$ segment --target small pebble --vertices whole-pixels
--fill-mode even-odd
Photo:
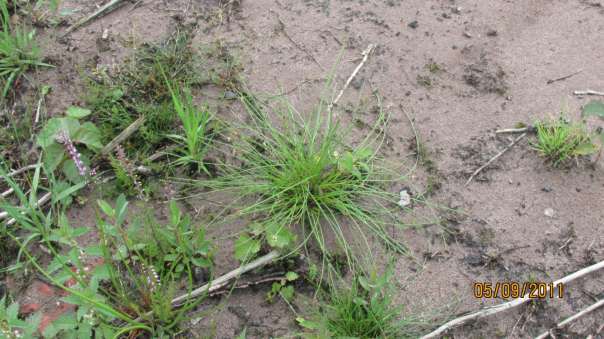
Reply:
[[[498,35],[498,32],[495,30],[492,29],[487,31],[486,35],[490,37],[494,37]]]
[[[553,209],[551,208],[546,208],[544,211],[544,215],[548,217],[553,218],[555,213]]]
[[[400,191],[400,199],[398,203],[399,206],[404,208],[405,207],[409,206],[411,203],[411,197],[407,190],[405,189]]]
[[[547,193],[552,192],[552,188],[550,187],[544,187],[543,186],[542,191]]]
[[[417,20],[415,20],[411,22],[408,24],[408,28],[409,27],[413,29],[416,29],[418,26],[419,25]]]

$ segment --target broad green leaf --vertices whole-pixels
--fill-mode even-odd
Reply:
[[[98,200],[97,203],[101,209],[107,216],[111,217],[115,217],[115,211],[106,201],[102,200]]]
[[[279,292],[282,297],[287,301],[292,301],[292,300],[294,296],[294,287],[290,285],[289,286],[283,287]]]
[[[266,238],[268,242],[271,247],[283,248],[292,244],[295,239],[295,235],[289,231],[289,229],[284,226],[279,225],[275,224],[272,224],[266,227]]]
[[[252,258],[255,254],[259,252],[261,245],[259,240],[251,238],[246,235],[241,235],[235,243],[235,258],[240,261],[246,261]]]
[[[45,148],[44,149],[44,163],[46,167],[49,171],[54,171],[57,167],[64,159],[66,155],[64,149],[62,145],[56,143],[52,143],[52,144]]]
[[[597,152],[597,148],[596,145],[590,142],[586,142],[576,147],[573,153],[576,155],[588,155],[593,154]]]
[[[593,100],[583,107],[582,115],[583,117],[594,116],[604,119],[604,102],[597,100]]]
[[[293,281],[298,279],[299,277],[299,275],[295,272],[289,271],[291,272],[287,272],[285,276],[288,281]]]
[[[87,109],[75,106],[72,106],[67,109],[66,114],[67,116],[72,117],[78,119],[85,117],[91,114],[91,111]]]
[[[342,156],[339,162],[339,163],[341,170],[346,171],[344,172],[352,173],[354,168],[354,162],[353,155],[349,152],[345,152]]]
[[[103,146],[101,142],[101,135],[99,130],[92,122],[87,122],[82,124],[73,137],[74,142],[85,144],[88,148],[94,151],[100,150]]]
[[[43,148],[47,147],[54,143],[57,136],[60,131],[66,131],[71,138],[77,132],[80,127],[79,122],[73,118],[66,117],[64,118],[51,118],[39,134],[37,139],[37,143]]]

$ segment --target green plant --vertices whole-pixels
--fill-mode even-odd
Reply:
[[[403,307],[394,303],[391,278],[393,270],[389,267],[383,275],[378,275],[374,273],[355,277],[350,287],[332,288],[324,299],[323,303],[316,308],[308,319],[301,317],[297,318],[298,323],[313,334],[307,337],[326,338],[357,338],[361,339],[378,338],[411,338],[418,337],[421,322],[411,317],[402,317]]]
[[[166,334],[175,332],[187,311],[196,305],[199,301],[187,301],[182,308],[174,309],[170,303],[182,284],[181,277],[185,277],[185,285],[190,293],[193,287],[193,271],[195,267],[208,269],[211,265],[212,246],[205,238],[204,228],[194,228],[189,217],[182,214],[173,201],[170,205],[170,224],[161,226],[154,220],[147,218],[133,223],[128,229],[124,228],[127,206],[127,202],[123,195],[117,198],[115,209],[102,200],[98,204],[108,220],[99,220],[99,228],[102,244],[99,249],[105,263],[111,263],[108,267],[108,278],[112,287],[105,292],[112,301],[130,314],[134,314],[151,323],[154,332]],[[151,317],[146,313],[153,310]]]
[[[582,117],[587,118],[591,116],[595,116],[604,121],[604,102],[596,100],[592,100],[583,108],[582,113]],[[599,145],[600,153],[604,145],[604,132],[601,126],[592,134],[599,141]]]
[[[168,137],[176,142],[179,146],[177,153],[177,159],[174,163],[179,166],[187,165],[191,165],[195,168],[203,170],[206,174],[210,174],[203,162],[213,137],[210,125],[213,119],[208,107],[196,107],[193,103],[193,99],[189,88],[185,87],[181,93],[177,93],[169,80],[165,78],[166,82],[171,94],[174,108],[180,119],[184,131],[184,135],[176,134],[169,134]]]
[[[269,303],[273,303],[275,296],[280,296],[283,300],[289,304],[293,299],[295,291],[294,290],[294,286],[290,284],[299,278],[299,275],[295,272],[291,271],[286,273],[285,277],[279,281],[273,283],[270,290],[267,294],[266,298]]]
[[[193,86],[199,84],[198,56],[190,45],[191,35],[185,31],[177,30],[164,41],[154,44],[145,44],[139,47],[131,58],[116,73],[109,75],[103,72],[87,77],[88,90],[85,100],[95,113],[95,119],[102,133],[104,142],[111,140],[141,116],[146,118],[144,123],[136,133],[137,138],[130,138],[129,142],[123,145],[129,156],[136,154],[142,158],[166,141],[166,136],[175,132],[179,116],[174,113],[173,98],[168,83],[164,80],[164,76],[170,79],[172,85],[177,87],[186,84]]]
[[[42,62],[40,55],[39,50],[34,38],[35,34],[34,30],[28,31],[22,27],[10,27],[10,17],[7,0],[0,0],[0,7],[2,26],[0,33],[0,82],[2,89],[0,100],[4,100],[15,82],[17,82],[21,75],[31,68],[40,66],[53,67],[50,65]]]
[[[72,182],[76,183],[84,180],[92,172],[86,167],[90,165],[90,160],[91,152],[96,152],[102,148],[101,139],[101,135],[97,127],[91,122],[79,123],[81,119],[91,114],[90,110],[77,107],[71,107],[67,109],[65,117],[51,118],[46,124],[38,136],[37,143],[43,150],[45,167],[48,171],[52,172],[60,166],[64,175]],[[87,149],[80,152],[75,146],[82,143]]]
[[[30,317],[25,320],[19,318],[19,303],[13,303],[7,306],[7,301],[5,296],[0,301],[0,337],[9,339],[26,337],[24,338],[33,338],[41,318],[39,315]]]
[[[536,150],[545,158],[552,163],[555,168],[573,158],[594,153],[596,150],[590,136],[587,131],[583,122],[572,123],[567,121],[562,117],[558,119],[553,119],[541,121],[537,121],[534,125],[536,129],[537,141],[531,145]]]
[[[368,230],[391,248],[401,253],[405,252],[405,247],[388,235],[384,229],[386,223],[400,225],[391,209],[396,209],[396,196],[383,188],[390,181],[388,171],[379,164],[378,153],[383,137],[383,130],[386,119],[384,114],[379,114],[372,133],[354,147],[346,146],[347,131],[322,101],[309,120],[304,119],[288,102],[282,102],[283,107],[274,111],[273,120],[269,119],[268,108],[251,95],[243,93],[241,97],[250,120],[242,129],[241,136],[233,148],[242,164],[233,166],[226,164],[220,167],[223,176],[214,180],[195,181],[198,185],[216,190],[232,191],[239,197],[235,202],[240,208],[237,215],[252,216],[256,220],[240,236],[235,245],[235,257],[242,261],[248,260],[260,251],[263,241],[273,248],[288,249],[307,245],[307,239],[312,238],[326,258],[331,257],[333,248],[326,243],[326,232],[333,234],[340,248],[344,249],[351,268],[355,260],[350,243],[355,234],[360,235],[361,243],[369,246],[365,235]],[[298,234],[303,241],[297,243]]]

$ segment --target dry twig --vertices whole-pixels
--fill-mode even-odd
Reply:
[[[546,84],[550,84],[556,82],[565,80],[569,78],[582,72],[583,70],[581,69],[579,70],[564,76],[558,78],[547,80]]]
[[[188,293],[175,298],[171,302],[172,306],[175,307],[181,306],[186,301],[205,294],[211,294],[228,284],[231,280],[240,276],[245,273],[267,264],[282,256],[280,252],[273,250],[267,254],[251,262],[231,271],[196,289]],[[154,312],[149,311],[142,317],[138,317],[135,322],[141,321],[143,317],[149,317]]]
[[[528,295],[517,299],[501,304],[474,312],[452,320],[441,326],[432,332],[421,337],[421,339],[426,339],[438,337],[449,330],[462,325],[471,320],[479,319],[494,314],[514,308],[527,302],[532,299]],[[565,285],[572,281],[601,269],[604,268],[604,261],[600,262],[582,269],[553,282],[552,286],[558,286],[561,284]],[[548,283],[546,294],[550,289],[549,284]]]
[[[559,329],[565,326],[579,318],[603,306],[604,306],[604,299],[602,299],[597,302],[584,309],[559,323],[553,328],[539,335],[534,339],[544,339],[551,335],[555,329]]]
[[[591,90],[587,89],[589,90],[578,90],[573,92],[574,95],[587,95],[600,96],[604,96],[604,92],[602,92]]]
[[[465,185],[467,186],[472,180],[478,174],[501,156],[509,150],[518,142],[528,134],[525,132],[518,137],[507,146],[500,152],[475,171],[469,178],[466,182]]]
[[[100,154],[102,155],[106,155],[113,151],[116,146],[120,144],[134,133],[140,128],[145,121],[145,117],[141,116],[136,120],[132,123],[118,135],[106,145],[101,149]]]
[[[333,101],[328,105],[328,111],[331,111],[334,105],[336,105],[352,81],[360,70],[364,65],[376,45],[370,44],[362,53],[363,58],[351,74],[341,90]]]
[[[106,4],[101,7],[96,11],[90,15],[78,21],[71,26],[64,32],[63,36],[67,35],[79,28],[87,24],[93,20],[104,15],[108,14],[109,12],[114,10],[125,4],[125,0],[111,0]]]

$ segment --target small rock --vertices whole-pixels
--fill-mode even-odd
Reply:
[[[464,37],[468,38],[472,38],[472,34],[468,33],[470,32],[464,31],[463,34]]]
[[[399,206],[404,208],[405,207],[409,206],[411,203],[411,197],[409,193],[406,189],[404,189],[400,191],[400,199],[398,203]]]
[[[106,40],[108,39],[109,35],[109,31],[108,29],[104,29],[102,34],[101,39]]]
[[[555,213],[556,212],[552,209],[554,208],[546,208],[544,211],[544,215],[548,217],[553,218]]]
[[[463,7],[453,7],[452,10],[453,13],[456,14],[461,14],[462,8]]]
[[[494,37],[498,35],[498,32],[496,30],[492,29],[487,31],[486,35],[490,37]]]
[[[552,192],[553,189],[550,187],[544,187],[541,189],[542,191],[547,193]]]
[[[409,27],[413,29],[416,29],[418,26],[419,25],[417,20],[415,20],[411,22],[408,24],[408,28]]]

